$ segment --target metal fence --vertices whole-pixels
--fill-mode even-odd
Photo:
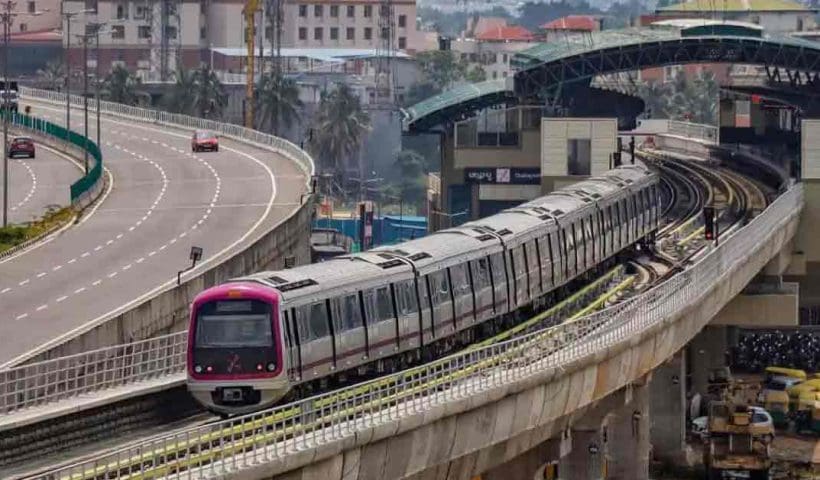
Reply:
[[[132,106],[106,101],[101,101],[101,109],[103,113],[142,122],[163,124],[181,128],[210,130],[227,137],[246,142],[253,143],[271,148],[294,161],[309,177],[313,175],[315,170],[314,162],[309,154],[288,140],[244,127],[239,125],[224,123],[211,120],[163,111]],[[66,97],[65,93],[26,87],[20,87],[20,94],[24,97],[61,104],[66,104]],[[78,95],[71,95],[71,104],[80,108],[83,104],[83,97]]]
[[[719,144],[719,128],[715,126],[709,125],[672,120],[668,120],[668,132],[675,135],[702,140],[715,144]]]
[[[187,332],[179,332],[142,341],[105,348],[0,371],[0,414],[10,414],[25,408],[75,397],[80,395],[126,384],[184,372],[186,357]]]
[[[94,187],[101,177],[103,169],[101,152],[96,143],[76,132],[70,131],[65,128],[42,119],[14,112],[10,118],[12,124],[41,134],[50,136],[62,141],[67,141],[80,149],[87,150],[94,161],[92,168],[81,178],[70,185],[70,196],[72,204]]]
[[[802,208],[803,185],[795,185],[746,226],[726,239],[689,269],[641,295],[597,313],[505,342],[455,355],[406,372],[231,420],[183,430],[146,440],[101,457],[49,472],[49,478],[114,478],[139,475],[143,478],[205,478],[218,476],[274,461],[326,444],[353,437],[359,432],[428,411],[432,408],[517,382],[553,369],[558,369],[635,337],[648,328],[682,313],[685,309],[701,301],[737,267],[751,257]]]

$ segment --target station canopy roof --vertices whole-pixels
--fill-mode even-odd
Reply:
[[[658,13],[669,12],[706,12],[710,13],[731,12],[758,12],[811,11],[808,7],[796,1],[788,0],[724,0],[720,1],[708,0],[693,0],[671,5],[657,9]]]

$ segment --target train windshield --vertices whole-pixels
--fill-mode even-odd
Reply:
[[[222,301],[210,302],[200,307],[197,318],[197,324],[195,341],[198,348],[208,348],[269,347],[273,345],[272,336],[270,306],[262,302],[254,300],[228,300]]]

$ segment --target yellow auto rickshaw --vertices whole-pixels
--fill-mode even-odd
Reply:
[[[769,382],[770,378],[779,376],[782,377],[787,377],[799,379],[801,382],[807,380],[807,375],[805,371],[798,369],[794,369],[782,367],[773,366],[765,368],[765,377],[764,382],[767,383]],[[820,375],[819,373],[814,375]]]
[[[800,410],[799,405],[802,395],[806,394],[808,395],[815,392],[820,392],[820,379],[811,379],[791,386],[786,389],[789,396],[790,411],[794,413]],[[813,399],[813,395],[805,397]]]

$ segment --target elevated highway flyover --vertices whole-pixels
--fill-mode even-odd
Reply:
[[[286,221],[301,211],[313,162],[306,154],[288,142],[242,128],[175,115],[159,118],[156,112],[103,102],[101,147],[109,174],[109,189],[100,202],[83,215],[79,223],[52,240],[20,254],[0,260],[0,368],[149,337],[172,330],[183,320],[188,298],[223,276],[252,271],[266,263],[280,262],[289,255],[301,262],[308,261],[309,223],[305,212],[300,215],[301,226]],[[22,89],[22,103],[32,107],[32,114],[59,124],[65,121],[65,96],[43,91]],[[220,152],[191,153],[190,141],[194,128],[209,128],[220,134]],[[182,290],[176,288],[177,271],[190,266],[189,253],[191,246],[203,247],[204,257],[194,270],[184,274]],[[83,129],[80,98],[73,98],[72,129]],[[282,223],[291,230],[279,244],[270,237]],[[94,132],[95,115],[89,115],[90,131]],[[254,243],[267,238],[271,241],[261,247]],[[244,251],[251,253],[245,258],[238,254]]]

